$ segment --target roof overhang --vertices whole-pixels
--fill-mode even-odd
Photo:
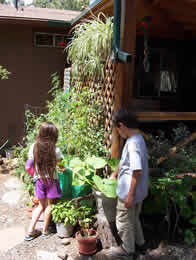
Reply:
[[[183,38],[185,32],[189,32],[194,36],[196,36],[196,1],[192,0],[135,0],[137,5],[136,13],[136,17],[137,25],[141,23],[145,16],[152,16],[152,22],[150,23],[149,34],[154,36],[174,38]],[[114,16],[114,0],[97,0],[72,21],[72,26],[73,26],[85,19],[92,17],[92,15],[96,15],[101,12],[108,16]],[[135,1],[133,0],[127,0],[130,1]],[[140,34],[139,30],[137,33]]]
[[[113,16],[114,10],[114,0],[97,0],[86,9],[78,16],[72,21],[72,26],[73,26],[85,19],[87,19],[91,17],[93,15],[98,15],[98,13],[102,12],[107,16]]]

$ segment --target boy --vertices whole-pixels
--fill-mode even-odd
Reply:
[[[119,109],[114,113],[113,120],[114,127],[116,127],[119,134],[122,138],[126,140],[119,165],[116,170],[112,175],[111,178],[118,178],[117,194],[118,198],[116,222],[118,230],[122,242],[121,247],[111,248],[111,253],[113,257],[123,257],[132,256],[135,251],[135,243],[141,249],[145,242],[142,229],[139,218],[143,201],[146,197],[148,193],[148,155],[145,142],[138,128],[138,122],[135,116],[125,109]]]

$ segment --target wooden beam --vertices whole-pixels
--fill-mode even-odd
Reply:
[[[176,121],[180,120],[185,121],[196,121],[196,112],[139,112],[137,113],[136,113],[139,120],[142,121],[170,121],[168,120]]]
[[[132,92],[133,87],[134,69],[134,58],[132,64],[124,63],[118,63],[116,69],[115,93],[114,111],[122,107],[128,108],[131,104]],[[121,48],[124,52],[133,53],[135,49],[136,41],[136,0],[124,0],[126,5],[124,9],[125,10],[124,17],[125,22],[124,23],[123,38],[122,36]],[[120,155],[121,145],[121,141],[117,132],[114,128],[113,130],[113,140],[112,144],[111,153],[112,157],[117,157],[118,159]]]

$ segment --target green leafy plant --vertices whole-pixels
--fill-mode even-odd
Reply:
[[[168,224],[168,233],[170,232],[173,238],[177,230],[180,233],[184,232],[184,237],[185,241],[189,244],[195,240],[191,234],[196,227],[196,214],[195,216],[196,208],[196,192],[192,192],[192,187],[196,181],[190,176],[185,176],[182,178],[177,178],[176,176],[177,172],[174,170],[170,170],[170,172],[166,173],[164,177],[160,178],[151,178],[151,183],[150,188],[151,196],[149,199],[150,204],[146,201],[145,209],[146,213],[148,211],[152,213],[159,213],[163,214],[164,218]],[[188,226],[192,227],[183,231],[183,227],[181,227],[180,220],[184,218]]]
[[[116,180],[101,178],[100,176],[96,175],[96,171],[103,168],[107,165],[107,161],[105,159],[98,157],[92,156],[83,161],[78,158],[75,158],[71,160],[69,166],[72,168],[73,172],[73,183],[79,185],[77,184],[82,185],[85,183],[87,183],[93,187],[94,189],[99,191],[103,193],[106,197],[115,198],[116,196],[116,192],[117,184]]]
[[[85,206],[81,206],[78,210],[79,213],[78,222],[80,226],[80,233],[82,237],[88,237],[94,235],[93,228],[92,230],[93,226],[95,217],[93,213],[95,212],[92,209]]]
[[[68,51],[68,59],[72,65],[72,72],[73,80],[77,80],[79,74],[82,79],[92,77],[104,78],[104,65],[107,58],[111,56],[113,35],[113,22],[111,17],[107,17],[101,12],[97,17],[95,16],[90,20],[86,20],[82,23],[75,26],[74,31],[73,38],[71,44],[67,47]]]
[[[8,76],[10,73],[7,69],[0,65],[0,78],[1,80],[5,80],[8,79]]]
[[[73,201],[59,201],[57,204],[53,205],[52,206],[52,211],[51,209],[52,217],[53,221],[56,223],[64,223],[64,225],[68,224],[68,223],[74,226],[76,225],[78,220],[79,212],[75,207]]]

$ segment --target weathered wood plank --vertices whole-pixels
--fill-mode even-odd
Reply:
[[[140,112],[136,113],[139,120],[146,121],[163,121],[174,120],[172,121],[179,120],[196,120],[196,112]]]

